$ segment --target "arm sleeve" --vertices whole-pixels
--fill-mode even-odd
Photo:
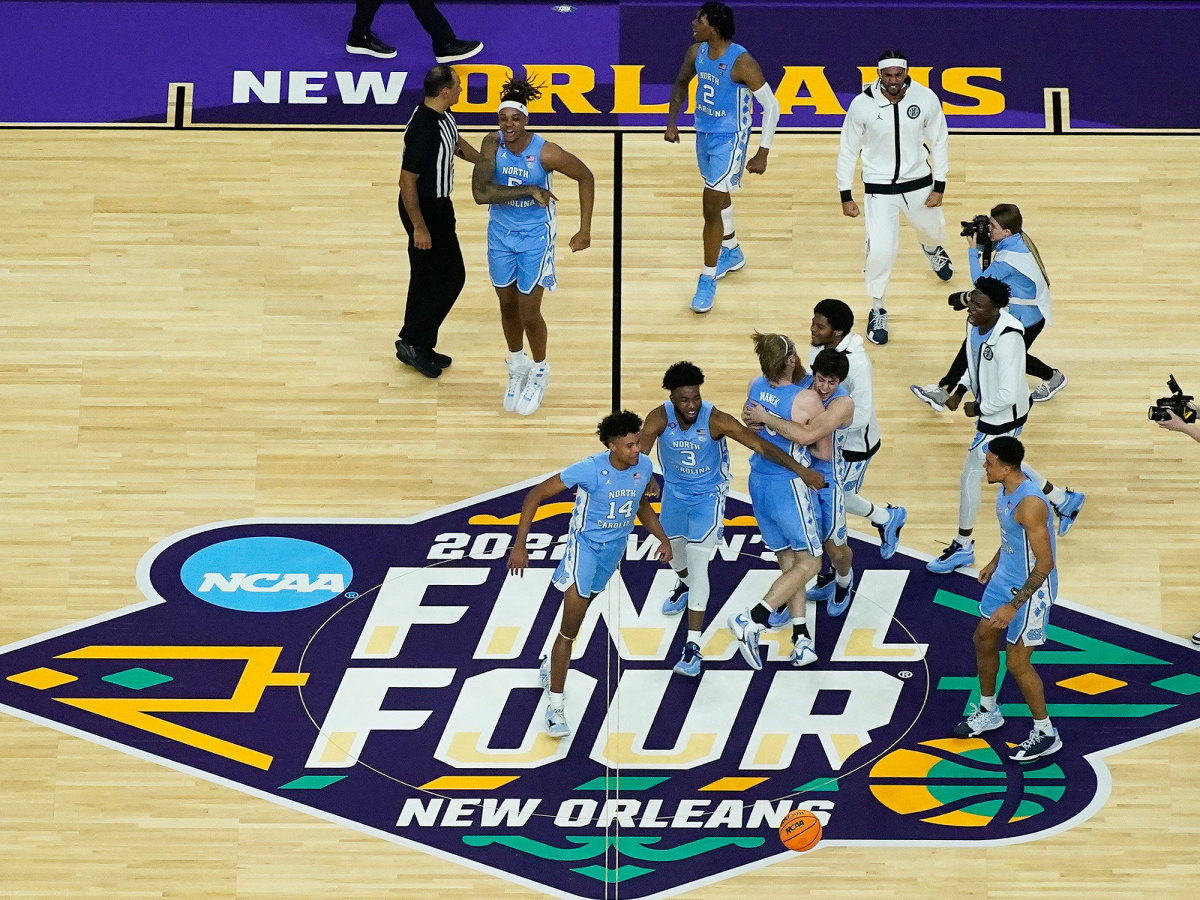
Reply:
[[[996,264],[990,265],[986,273],[981,270],[981,261],[982,251],[979,247],[973,248],[968,247],[968,258],[971,282],[973,286],[981,275],[986,274],[991,275]]]
[[[762,86],[752,93],[763,109],[762,120],[762,129],[759,144],[760,148],[769,149],[780,118],[780,106],[769,83],[765,82]]]
[[[839,192],[851,192],[855,168],[862,145],[864,127],[855,114],[855,106],[852,100],[841,130],[836,170],[837,185]],[[843,193],[843,200],[849,199]]]

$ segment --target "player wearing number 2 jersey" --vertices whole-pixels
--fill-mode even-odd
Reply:
[[[635,515],[660,543],[656,557],[663,562],[671,562],[671,546],[645,493],[652,477],[652,462],[640,452],[641,419],[634,413],[624,411],[611,414],[600,422],[597,433],[607,450],[579,461],[533,488],[526,496],[508,564],[509,573],[522,574],[528,565],[526,541],[535,514],[542,502],[574,486],[576,496],[563,559],[553,577],[554,586],[564,593],[560,629],[553,645],[549,668],[543,663],[540,676],[549,695],[546,716],[547,730],[551,737],[560,738],[570,734],[564,707],[564,689],[572,646],[591,599],[605,587],[623,558],[628,534],[634,529]]]
[[[739,189],[743,167],[755,175],[765,173],[770,148],[780,112],[779,105],[756,60],[740,45],[732,42],[734,26],[733,10],[721,2],[706,2],[691,23],[695,42],[688,50],[671,91],[665,141],[679,143],[677,117],[687,100],[690,81],[696,77],[695,117],[697,161],[705,184],[703,195],[703,233],[704,263],[691,309],[699,314],[709,312],[715,299],[716,280],[745,266],[745,258],[736,238],[730,192]],[[752,119],[752,95],[763,107],[762,130],[756,155],[747,164],[746,155]]]

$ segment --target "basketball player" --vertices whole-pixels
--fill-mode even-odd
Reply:
[[[1022,324],[1006,310],[1009,300],[1009,286],[998,279],[982,276],[976,282],[976,289],[968,294],[966,347],[967,367],[960,384],[970,390],[976,399],[963,404],[964,414],[976,420],[976,427],[961,474],[958,535],[940,556],[927,564],[927,570],[936,574],[945,574],[957,568],[975,564],[974,545],[971,536],[981,497],[980,478],[989,441],[1003,435],[1015,437],[1020,434],[1030,409],[1030,395],[1025,379],[1026,358]],[[1059,515],[1058,534],[1063,536],[1074,523],[1085,499],[1085,494],[1056,487],[1030,467],[1024,466],[1024,472],[1047,496]]]
[[[861,210],[852,197],[852,181],[857,160],[861,154],[866,233],[865,285],[872,305],[867,324],[867,339],[882,345],[888,341],[888,317],[883,301],[899,246],[899,215],[901,211],[920,236],[923,251],[935,273],[945,282],[953,276],[951,262],[942,245],[946,232],[942,204],[948,170],[948,130],[940,99],[928,88],[910,79],[907,61],[902,51],[886,50],[878,60],[878,80],[864,88],[850,103],[841,131],[836,174],[843,216],[858,217]]]
[[[764,426],[768,433],[775,432],[795,445],[807,447],[812,467],[824,478],[825,487],[816,491],[818,528],[824,550],[832,562],[833,588],[807,594],[810,599],[829,599],[829,615],[836,617],[845,612],[849,604],[853,588],[852,550],[848,542],[844,505],[845,467],[842,455],[846,431],[854,419],[855,405],[842,383],[849,371],[849,364],[845,354],[833,349],[823,349],[814,357],[811,373],[799,382],[800,389],[813,389],[821,405],[821,411],[806,422],[785,419],[773,413],[760,403],[750,401],[743,412],[746,423]],[[782,619],[771,619],[769,625],[783,624]]]
[[[979,608],[981,617],[973,636],[981,696],[979,706],[954,729],[954,737],[967,738],[1000,728],[1005,721],[997,702],[997,680],[1000,648],[1004,647],[1007,670],[1014,678],[1035,722],[1028,738],[1009,755],[1013,761],[1026,762],[1057,752],[1063,744],[1048,715],[1042,681],[1031,663],[1032,649],[1043,644],[1057,590],[1055,546],[1049,500],[1022,470],[1024,447],[1015,437],[997,437],[990,442],[983,464],[988,484],[1000,484],[995,510],[1000,524],[1001,543],[991,561],[979,572],[978,581],[986,586]]]
[[[764,174],[773,137],[780,113],[778,102],[758,63],[741,45],[733,43],[734,19],[732,10],[721,2],[706,2],[692,22],[694,43],[688,50],[671,91],[665,141],[679,143],[677,117],[687,100],[690,81],[698,77],[695,104],[696,151],[699,168],[705,184],[702,203],[704,264],[690,309],[704,314],[713,307],[717,280],[745,266],[745,258],[736,238],[730,192],[739,189],[743,167],[753,174]],[[745,161],[752,119],[752,94],[763,108],[759,147],[748,165]]]
[[[671,545],[645,493],[654,471],[650,459],[640,453],[641,419],[633,412],[623,411],[609,414],[599,424],[597,433],[606,450],[577,462],[531,489],[525,498],[508,565],[508,573],[522,575],[528,564],[526,541],[536,511],[544,501],[574,486],[576,497],[563,558],[555,572],[552,583],[563,595],[560,630],[553,645],[548,669],[544,659],[539,676],[548,695],[545,727],[552,738],[563,738],[570,734],[564,703],[564,688],[572,647],[591,599],[608,585],[625,552],[627,535],[634,529],[635,515],[660,542],[655,557],[666,564],[672,560]]]
[[[641,433],[641,451],[648,455],[657,442],[664,483],[660,520],[672,546],[672,565],[679,579],[673,594],[663,602],[663,613],[674,616],[688,609],[688,630],[680,661],[674,666],[674,672],[691,677],[699,676],[702,658],[699,645],[710,592],[708,568],[723,528],[725,500],[731,478],[726,437],[730,437],[776,465],[789,470],[813,488],[822,486],[822,478],[726,413],[701,398],[700,387],[705,380],[702,370],[690,362],[682,361],[667,368],[662,383],[670,398],[647,415]]]
[[[528,102],[540,97],[540,89],[524,79],[512,79],[503,86],[498,113],[499,131],[485,136],[473,173],[472,189],[475,202],[489,205],[488,250],[489,273],[500,303],[501,324],[508,350],[506,364],[508,375],[503,404],[505,410],[529,416],[539,408],[551,376],[547,358],[547,326],[541,312],[542,292],[556,288],[554,258],[556,232],[555,197],[550,189],[551,173],[560,172],[578,182],[581,226],[568,245],[573,252],[589,248],[594,199],[594,176],[588,167],[575,156],[528,130]],[[530,354],[523,348],[528,337]]]
[[[755,670],[762,669],[758,635],[767,627],[772,611],[786,603],[791,607],[793,631],[793,650],[790,657],[793,666],[807,666],[818,659],[807,625],[803,586],[818,573],[821,541],[816,514],[817,501],[807,485],[792,472],[755,453],[750,460],[749,488],[754,512],[765,546],[776,554],[781,573],[761,601],[750,610],[732,615],[727,623],[745,660]],[[763,375],[750,382],[747,403],[758,403],[780,419],[805,422],[822,410],[814,392],[802,389],[795,381],[805,374],[794,344],[785,335],[754,333],[753,339]],[[806,450],[771,429],[764,429],[763,436],[793,458],[804,462]]]
[[[869,463],[880,448],[880,431],[874,407],[872,366],[861,337],[853,332],[854,316],[850,306],[838,299],[829,298],[819,301],[814,308],[810,330],[812,346],[809,352],[809,366],[822,349],[834,349],[846,354],[850,372],[840,385],[848,391],[854,404],[854,418],[846,429],[843,456],[845,466],[844,501],[846,512],[867,518],[880,534],[880,558],[889,560],[897,550],[899,534],[907,519],[907,509],[889,504],[884,507],[877,506],[860,495]],[[831,570],[818,576],[816,599],[829,599],[833,592],[833,575]]]

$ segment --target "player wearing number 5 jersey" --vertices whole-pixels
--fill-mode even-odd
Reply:
[[[743,167],[754,174],[763,174],[781,109],[756,60],[740,45],[732,42],[734,26],[733,10],[721,2],[706,2],[691,23],[695,42],[688,50],[671,91],[665,141],[679,143],[677,117],[687,100],[690,81],[696,77],[695,118],[697,160],[705,185],[703,196],[703,235],[704,263],[691,307],[697,313],[707,313],[714,305],[716,280],[745,266],[745,258],[736,238],[730,192],[739,189]],[[746,157],[752,120],[752,95],[763,108],[762,131],[757,152],[747,164]]]
[[[564,594],[560,629],[553,645],[549,668],[543,662],[541,677],[548,696],[545,725],[551,737],[560,738],[571,734],[564,708],[564,690],[571,649],[591,599],[606,587],[624,555],[627,535],[634,529],[635,515],[658,541],[657,559],[670,563],[672,547],[645,493],[653,472],[651,460],[640,452],[641,419],[630,411],[609,414],[600,422],[597,433],[607,450],[582,460],[533,488],[526,496],[508,564],[510,574],[522,574],[528,565],[526,541],[536,510],[546,500],[574,486],[576,497],[563,558],[554,575],[553,585]]]
[[[641,432],[642,453],[649,454],[657,442],[664,483],[660,520],[672,546],[672,564],[679,581],[671,597],[664,601],[663,612],[672,616],[688,608],[688,631],[680,662],[675,665],[674,672],[693,677],[699,675],[702,658],[700,642],[710,591],[708,568],[722,531],[725,499],[729,487],[730,469],[726,436],[733,439],[816,487],[822,480],[782,450],[700,397],[700,388],[705,378],[700,368],[685,360],[668,367],[661,386],[669,392],[669,400],[649,413]]]
[[[575,156],[527,129],[529,102],[540,97],[540,88],[523,79],[513,79],[504,85],[498,112],[499,130],[485,137],[473,174],[472,189],[475,202],[489,205],[488,252],[489,273],[499,300],[502,326],[508,351],[504,409],[528,416],[539,408],[551,376],[547,358],[547,326],[541,312],[542,292],[556,288],[554,261],[556,234],[555,196],[551,191],[551,174],[557,171],[578,182],[581,227],[568,243],[572,252],[589,248],[594,198],[594,174]],[[529,344],[529,355],[525,351],[525,338]]]

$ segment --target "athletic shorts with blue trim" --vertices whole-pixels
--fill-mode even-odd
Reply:
[[[745,165],[750,132],[696,132],[696,152],[699,169],[706,186],[710,189],[729,193],[740,188],[741,178]]]
[[[1050,614],[1055,598],[1044,583],[1017,612],[1007,630],[1007,642],[1012,645],[1022,641],[1025,646],[1039,646],[1045,643]],[[1022,586],[1009,583],[999,583],[993,579],[987,585],[978,607],[981,617],[988,618],[1003,605],[1010,602],[1016,590]]]
[[[506,287],[515,283],[519,292],[529,296],[538,285],[553,292],[556,287],[554,256],[554,237],[548,224],[526,231],[510,231],[492,221],[488,226],[487,251],[489,273],[494,286],[500,288]]]
[[[848,540],[844,501],[844,489],[833,476],[832,467],[813,465],[814,470],[821,473],[826,483],[825,487],[815,491],[817,523],[822,542],[831,541],[837,546],[844,546]]]
[[[696,495],[683,495],[675,493],[670,487],[664,487],[659,521],[670,539],[682,538],[690,543],[719,542],[723,531],[725,494],[717,491]]]
[[[858,495],[861,491],[871,458],[862,460],[850,461],[843,460],[844,474],[843,484],[845,493]]]
[[[626,540],[614,540],[601,544],[594,544],[580,539],[575,533],[568,535],[563,558],[555,572],[552,583],[559,591],[564,592],[574,583],[581,598],[590,598],[604,589],[620,564],[626,548]]]
[[[821,552],[821,541],[815,513],[815,497],[802,479],[758,475],[752,471],[748,480],[753,509],[764,544],[774,553],[784,549],[808,552],[817,557]]]

